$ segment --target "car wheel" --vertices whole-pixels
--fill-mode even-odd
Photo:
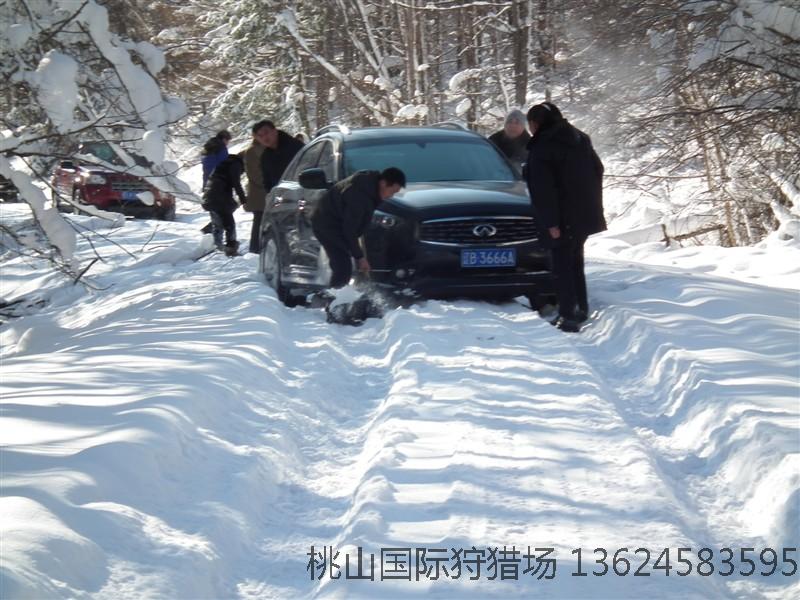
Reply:
[[[288,288],[282,283],[282,263],[279,248],[279,241],[277,233],[274,230],[270,229],[262,234],[262,243],[259,268],[262,273],[267,284],[275,290],[279,300],[287,306],[292,307],[298,305],[291,295]]]

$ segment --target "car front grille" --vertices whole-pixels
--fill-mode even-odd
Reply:
[[[477,217],[433,220],[422,222],[420,232],[420,241],[428,243],[443,245],[498,245],[519,243],[538,240],[537,228],[532,217],[516,216],[514,217]]]
[[[128,180],[114,180],[111,184],[113,190],[120,192],[132,191],[133,192],[144,192],[150,190],[150,186],[144,181]]]

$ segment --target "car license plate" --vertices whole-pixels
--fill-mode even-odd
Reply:
[[[132,191],[123,191],[122,194],[122,199],[125,201],[134,201],[139,200],[138,192]]]
[[[461,250],[461,266],[466,268],[512,267],[516,265],[516,250],[513,248],[505,249],[487,249]]]

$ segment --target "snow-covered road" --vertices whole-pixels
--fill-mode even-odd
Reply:
[[[42,284],[19,258],[4,265],[4,296],[39,285],[48,305],[0,328],[2,347],[2,597],[99,597],[108,598],[491,597],[628,598],[797,597],[799,575],[786,576],[800,537],[800,361],[798,292],[661,267],[597,259],[589,265],[590,293],[600,316],[578,337],[557,331],[520,303],[428,302],[352,328],[327,325],[322,311],[284,308],[255,273],[256,257],[190,259],[203,251],[196,233],[202,214],[175,223],[129,222],[113,239],[143,252],[132,258],[115,246],[98,242],[107,260],[90,273],[101,291]],[[352,577],[359,546],[366,557],[375,553],[375,581],[347,579],[344,556],[350,553]],[[381,580],[381,572],[404,575],[397,561],[381,561],[381,549],[409,549],[411,580]],[[712,548],[715,574],[700,577],[698,550]],[[338,568],[308,571],[312,545],[319,567],[333,547]],[[739,551],[750,546],[757,569],[751,577]],[[765,577],[772,554],[760,555],[766,547],[776,549],[776,573]],[[726,546],[737,555],[727,565]]]

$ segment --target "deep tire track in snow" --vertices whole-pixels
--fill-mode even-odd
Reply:
[[[569,339],[518,305],[431,302],[407,311],[397,311],[358,330],[336,329],[331,335],[337,342],[330,372],[345,370],[352,378],[340,398],[353,411],[314,447],[305,449],[307,486],[314,494],[288,496],[281,509],[296,525],[284,550],[296,554],[295,575],[309,546],[330,546],[354,556],[356,546],[378,555],[381,547],[485,547],[489,546],[556,547],[561,561],[559,578],[553,581],[462,581],[395,583],[367,583],[324,580],[317,585],[285,581],[280,586],[302,595],[378,597],[417,595],[484,597],[488,595],[524,596],[542,588],[555,597],[639,597],[658,593],[665,584],[657,578],[575,578],[568,575],[575,567],[571,549],[582,546],[588,554],[598,545],[612,550],[626,546],[697,546],[680,515],[684,512],[659,476],[644,446],[619,416],[602,383],[580,358]],[[718,596],[722,592],[713,581],[691,578],[669,582],[673,590],[694,597]],[[385,385],[362,386],[364,377],[390,382]]]
[[[722,597],[773,591],[763,581],[737,582],[729,589],[719,577],[570,577],[576,565],[570,549],[584,547],[584,571],[592,572],[592,548],[696,546],[723,538],[717,523],[695,517],[702,495],[676,493],[675,456],[666,435],[690,409],[688,402],[647,414],[647,377],[662,373],[639,363],[657,314],[619,312],[577,338],[560,333],[520,305],[437,301],[393,312],[358,329],[329,326],[320,310],[285,309],[254,273],[255,259],[210,258],[178,267],[155,260],[125,268],[125,289],[98,292],[62,308],[54,306],[26,319],[14,350],[4,355],[2,385],[14,393],[3,414],[14,426],[3,455],[5,507],[18,523],[47,523],[51,534],[36,536],[29,546],[4,547],[4,590],[48,597],[395,597],[399,596],[478,597]],[[521,581],[453,580],[398,582],[311,581],[306,569],[310,545],[379,553],[381,547],[556,547],[558,578],[545,582],[520,574]],[[781,411],[771,409],[769,449],[789,448]],[[601,299],[611,304],[635,282],[647,292],[647,276],[599,287]],[[770,390],[784,394],[791,361],[777,370]],[[719,444],[705,474],[737,449]],[[673,361],[665,371],[680,380],[681,364]],[[703,385],[696,369],[686,382]],[[725,429],[702,438],[719,441]],[[22,435],[35,424],[36,437]]]

